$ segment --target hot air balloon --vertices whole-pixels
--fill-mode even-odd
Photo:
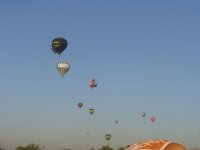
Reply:
[[[70,65],[65,61],[59,61],[61,62],[57,63],[57,69],[61,75],[62,77],[69,71],[70,67]]]
[[[78,105],[78,106],[80,109],[83,105],[83,103],[79,102]]]
[[[95,110],[93,108],[89,108],[88,112],[92,115],[93,114]]]
[[[111,134],[105,134],[105,138],[108,142],[111,138]]]
[[[95,79],[93,78],[90,82],[90,88],[92,89],[98,86],[97,85],[97,84]]]
[[[151,122],[155,122],[156,118],[157,117],[152,117],[150,118]]]
[[[146,113],[144,111],[142,114],[142,117],[145,117],[146,115]]]
[[[115,122],[117,125],[119,123],[117,119]]]
[[[67,48],[68,44],[67,40],[63,38],[57,38],[53,39],[51,47],[54,53],[56,54],[60,54]]]
[[[143,111],[142,116],[144,119],[146,117],[146,113],[144,112]],[[145,124],[145,121],[143,120],[142,123]]]
[[[141,141],[136,143],[132,145],[131,145],[124,150],[186,150],[186,148],[180,144],[177,143],[172,141],[161,139],[149,139],[151,140]]]

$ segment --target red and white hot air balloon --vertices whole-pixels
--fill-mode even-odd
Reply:
[[[98,86],[97,85],[97,84],[95,79],[93,78],[90,82],[90,88],[92,89]]]
[[[178,144],[178,143],[167,140],[159,139],[149,139],[151,140],[142,141],[129,146],[130,147],[128,147],[124,150],[186,150],[186,148],[180,144]]]

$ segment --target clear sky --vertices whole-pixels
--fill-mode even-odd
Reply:
[[[116,148],[151,138],[160,138],[175,141],[187,147],[200,147],[200,27],[200,0],[118,0],[45,0],[41,1],[13,0],[0,0],[0,7],[0,97],[0,146],[7,149],[13,150],[20,145],[24,146],[30,143],[35,143],[45,147],[49,150],[58,150],[63,148],[80,149],[98,148],[107,144],[104,136],[107,132],[113,135],[109,143],[111,147]],[[63,37],[67,39],[69,44],[66,50],[61,54],[60,58],[51,51],[51,41],[57,37]],[[56,63],[60,60],[67,60],[71,67],[68,73],[62,79],[56,68]],[[98,86],[92,91],[88,84],[92,78],[96,78]],[[88,112],[89,107],[95,108],[95,113],[91,116]],[[156,120],[153,124],[148,120],[152,116],[156,116]],[[78,109],[77,102],[83,102],[83,109]],[[142,119],[141,112],[146,112],[146,117]],[[115,124],[116,119],[119,123]]]

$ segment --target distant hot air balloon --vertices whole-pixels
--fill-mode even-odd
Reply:
[[[63,38],[57,38],[53,39],[51,47],[54,53],[56,54],[60,54],[67,48],[68,44],[67,40]]]
[[[142,114],[142,117],[145,117],[146,115],[146,113],[144,111]]]
[[[155,122],[156,118],[157,117],[152,117],[150,118],[151,122]]]
[[[79,102],[78,105],[78,106],[80,109],[83,105],[83,103]]]
[[[90,82],[90,88],[92,89],[98,86],[97,85],[97,84],[95,79],[93,78]]]
[[[61,62],[57,63],[57,69],[61,75],[62,77],[69,71],[70,67],[70,65],[65,61],[59,61]]]
[[[105,138],[108,142],[111,138],[111,134],[105,134]]]
[[[93,108],[89,108],[88,112],[92,115],[93,114],[95,110]]]
[[[119,123],[117,119],[115,122],[117,125]]]

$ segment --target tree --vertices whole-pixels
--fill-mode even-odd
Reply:
[[[105,145],[107,146],[103,146],[99,149],[97,150],[112,150],[114,149],[108,146],[110,145]]]
[[[126,148],[121,147],[116,150],[124,150]]]
[[[18,150],[24,150],[24,147],[20,146],[19,146],[15,149]]]
[[[28,144],[28,145],[24,147],[20,146],[17,147],[16,150],[41,150],[41,148],[39,148],[39,145],[36,145],[32,143],[30,144]]]

